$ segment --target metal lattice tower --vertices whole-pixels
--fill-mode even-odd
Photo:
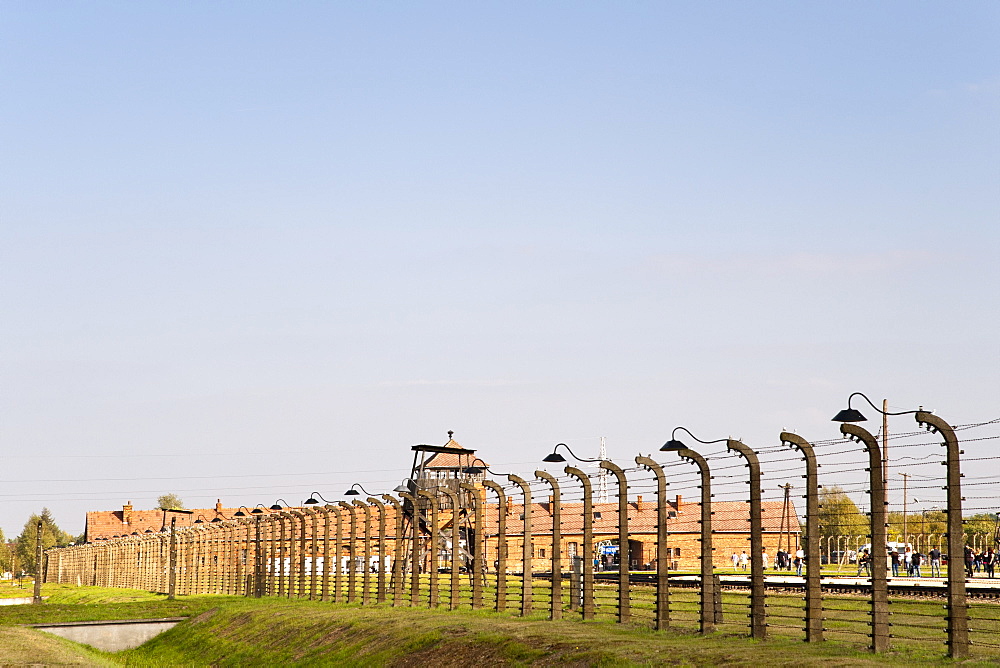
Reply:
[[[609,495],[608,480],[610,471],[601,468],[599,476],[598,501],[602,503],[609,503]],[[606,450],[606,439],[602,436],[600,440],[599,460],[603,460],[607,459]],[[599,464],[595,464],[592,466],[599,466]]]

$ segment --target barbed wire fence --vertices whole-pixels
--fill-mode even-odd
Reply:
[[[903,644],[946,644],[950,656],[997,655],[1000,614],[992,587],[966,595],[965,551],[955,552],[947,531],[926,532],[926,511],[920,531],[892,532],[886,515],[908,504],[896,479],[873,473],[872,445],[863,437],[809,441],[784,432],[778,442],[738,450],[733,439],[692,450],[642,455],[629,462],[545,466],[529,474],[468,474],[452,488],[439,486],[308,507],[249,510],[240,517],[125,536],[46,551],[43,579],[50,583],[140,589],[175,596],[203,594],[292,598],[355,604],[480,609],[554,619],[611,621],[660,629],[847,641],[881,651]],[[892,435],[890,448],[903,452],[892,468],[906,469],[924,507],[948,506],[950,496],[1000,481],[982,462],[1000,457],[975,457],[977,473],[959,481],[941,472],[940,438],[916,431]],[[877,545],[880,537],[926,554],[935,548],[944,552],[946,582],[888,577],[889,560],[874,559],[866,572],[849,558]],[[821,536],[810,488],[838,488],[851,495],[868,495],[869,529],[864,533]],[[996,420],[954,427],[957,445],[1000,438]],[[972,494],[965,512],[993,512],[992,496]],[[996,535],[985,532],[970,536],[970,547],[979,552],[995,547]],[[608,475],[609,501],[602,502],[596,492],[601,475]],[[803,532],[794,508],[807,508]],[[945,606],[926,604],[926,597],[946,598]],[[963,577],[960,597],[954,591],[957,572]],[[965,618],[966,628],[956,631],[954,618]],[[779,551],[790,556],[779,564],[774,560]],[[698,531],[677,530],[695,524]]]

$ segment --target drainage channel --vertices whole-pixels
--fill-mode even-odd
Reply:
[[[27,626],[105,651],[117,651],[135,648],[156,636],[172,628],[182,621],[186,621],[186,617],[135,620],[119,620],[34,624],[25,625]]]

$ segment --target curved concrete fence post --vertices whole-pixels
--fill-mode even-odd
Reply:
[[[370,604],[371,585],[371,544],[372,540],[371,531],[372,525],[371,510],[371,506],[359,500],[353,500],[352,504],[363,511],[364,515],[364,523],[362,555],[363,566],[362,581],[362,604],[366,605]]]
[[[473,523],[468,542],[473,563],[471,568],[472,588],[472,609],[479,609],[483,608],[483,589],[485,570],[485,530],[483,522],[483,506],[484,500],[481,495],[481,489],[474,485],[464,482],[459,485],[461,489],[466,491],[473,505]]]
[[[704,634],[714,631],[718,622],[718,609],[716,603],[716,588],[713,559],[711,494],[711,476],[708,464],[702,455],[685,447],[674,451],[683,459],[696,464],[700,472],[701,504],[701,523],[700,588],[700,632]]]
[[[945,462],[947,479],[946,490],[947,506],[946,510],[948,531],[946,535],[949,556],[958,565],[958,555],[964,555],[964,534],[962,514],[962,499],[960,460],[961,450],[953,429],[947,422],[927,411],[920,410],[914,415],[918,425],[926,427],[930,431],[940,434],[944,439],[943,445],[946,449],[946,458]],[[948,636],[949,654],[950,658],[963,658],[969,655],[970,647],[968,620],[968,608],[965,575],[962,569],[949,567],[947,581]]]
[[[495,563],[496,571],[496,591],[495,608],[497,612],[504,612],[506,608],[507,570],[507,560],[508,556],[506,530],[506,496],[502,486],[490,480],[484,480],[483,485],[498,495],[497,551],[497,558]]]
[[[801,453],[806,464],[806,495],[806,535],[804,539],[804,551],[806,555],[806,587],[805,630],[807,642],[818,642],[823,640],[823,613],[821,575],[821,559],[819,553],[819,544],[820,540],[818,466],[813,448],[809,442],[794,433],[782,432],[779,437],[782,442],[796,449]]]
[[[741,441],[727,438],[728,449],[737,453],[746,460],[749,471],[749,509],[751,553],[750,557],[751,575],[750,610],[750,621],[751,638],[764,639],[767,633],[763,557],[763,539],[761,493],[761,475],[759,461],[756,453]],[[813,554],[815,561],[820,561],[818,548]]]
[[[429,531],[430,535],[428,554],[428,566],[430,583],[429,588],[428,607],[439,607],[440,596],[439,573],[439,509],[437,496],[424,490],[417,490],[417,496],[428,500],[430,507]]]
[[[348,588],[347,602],[351,603],[357,601],[357,562],[356,547],[358,535],[356,509],[352,504],[342,501],[337,504],[348,511],[349,515],[349,553],[347,578],[348,582],[347,584]]]
[[[615,464],[605,459],[598,464],[601,468],[610,471],[616,478],[618,485],[618,498],[619,562],[618,600],[618,612],[617,621],[624,624],[630,620],[630,554],[628,521],[628,486],[624,471]]]
[[[582,616],[584,620],[593,619],[595,614],[593,559],[594,559],[593,534],[593,498],[591,482],[588,475],[578,468],[568,466],[563,469],[565,473],[578,479],[583,487],[583,543],[582,550],[584,562],[583,566],[582,589]]]
[[[520,487],[524,501],[522,517],[523,536],[522,549],[522,593],[521,616],[527,616],[533,611],[533,568],[532,559],[533,555],[532,510],[532,497],[529,484],[523,479],[510,473],[507,479]]]
[[[367,501],[377,510],[378,514],[377,573],[376,584],[376,602],[379,603],[385,602],[387,598],[386,581],[386,553],[387,529],[386,506],[378,499],[370,496]]]
[[[562,604],[561,557],[561,494],[559,484],[555,477],[544,471],[538,470],[534,472],[538,479],[549,483],[553,491],[552,502],[550,508],[550,513],[552,521],[552,540],[550,560],[551,582],[550,619],[557,620],[561,618]]]
[[[885,551],[887,532],[884,482],[882,472],[882,463],[881,450],[875,437],[863,428],[851,423],[842,423],[840,428],[844,435],[864,445],[869,457],[870,497],[871,509],[870,520],[871,542],[871,613],[872,641],[871,648],[873,652],[882,652],[890,648],[888,597],[887,592],[887,567]]]
[[[655,618],[654,626],[656,630],[663,630],[669,627],[670,614],[669,601],[669,568],[671,559],[670,548],[668,544],[668,517],[666,493],[667,482],[662,466],[649,457],[637,456],[635,460],[637,464],[654,473],[657,484],[657,530],[656,587]]]
[[[400,498],[409,503],[411,510],[411,516],[410,573],[410,607],[416,607],[420,605],[420,591],[419,587],[420,579],[420,549],[421,541],[419,524],[420,516],[418,497],[405,492],[399,494]]]
[[[404,574],[404,550],[405,546],[404,527],[404,516],[402,504],[391,495],[383,494],[382,499],[391,504],[394,512],[395,530],[393,545],[392,580],[391,584],[393,593],[393,606],[402,606],[404,584],[403,580]]]

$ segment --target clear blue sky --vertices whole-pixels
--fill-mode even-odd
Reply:
[[[81,532],[85,510],[152,506],[159,492],[177,491],[190,506],[300,500],[314,489],[332,497],[352,482],[389,489],[409,467],[409,444],[455,438],[506,469],[530,472],[553,443],[564,440],[593,455],[602,435],[615,459],[655,450],[680,423],[709,439],[732,434],[754,444],[773,443],[783,427],[816,439],[837,436],[830,417],[855,389],[903,408],[924,404],[956,424],[1000,417],[1000,4],[992,2],[319,3],[72,3],[0,2],[0,162],[0,527],[16,535],[29,513],[48,505],[64,529]]]

